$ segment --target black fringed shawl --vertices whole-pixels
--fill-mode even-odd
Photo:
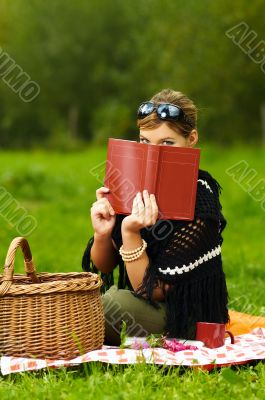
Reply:
[[[140,230],[141,235],[147,242],[148,246],[146,250],[149,259],[149,263],[142,284],[133,295],[143,297],[155,307],[159,307],[159,302],[153,301],[152,296],[153,289],[158,286],[162,287],[164,292],[167,314],[165,333],[171,337],[180,337],[193,339],[195,335],[196,321],[225,323],[229,321],[227,305],[228,301],[228,296],[224,272],[222,268],[221,245],[223,240],[221,234],[226,225],[226,221],[221,212],[222,208],[219,199],[221,188],[217,181],[206,171],[199,170],[194,221],[172,220],[159,220],[151,227]],[[119,258],[119,275],[118,288],[127,288],[133,290],[124,267],[124,263],[117,250]],[[94,238],[93,236],[89,241],[82,260],[82,268],[87,271],[91,271],[90,264],[92,264],[92,271],[98,272],[90,257],[90,251]],[[112,233],[112,237],[118,248],[122,245],[121,228],[121,223],[125,215],[116,215],[116,222]],[[114,282],[113,273],[101,274],[104,283],[103,290],[107,290]],[[165,289],[164,284],[169,284],[169,288]]]

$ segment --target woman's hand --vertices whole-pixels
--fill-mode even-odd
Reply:
[[[109,201],[104,197],[104,193],[108,193],[109,189],[105,187],[102,187],[96,190],[96,195],[97,201],[92,204],[91,211],[91,220],[94,231],[96,235],[101,236],[110,236],[116,221],[116,214]]]
[[[155,224],[158,216],[158,208],[154,194],[149,194],[147,190],[143,190],[143,199],[140,192],[138,192],[133,201],[132,209],[132,213],[128,216],[123,219],[122,224],[122,232],[129,232],[138,233],[141,229]]]

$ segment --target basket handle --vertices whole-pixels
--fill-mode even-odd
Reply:
[[[34,283],[38,283],[39,279],[36,274],[36,269],[32,257],[31,251],[27,239],[23,237],[18,237],[13,239],[8,249],[7,255],[5,261],[3,277],[1,281],[0,288],[0,296],[2,296],[8,291],[11,286],[13,282],[15,255],[18,248],[21,247],[24,257],[24,265],[25,271]]]

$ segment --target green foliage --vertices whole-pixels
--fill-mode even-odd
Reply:
[[[142,364],[128,366],[116,365],[106,365],[93,362],[87,364],[87,370],[83,366],[79,368],[52,370],[45,370],[35,373],[22,373],[11,376],[0,378],[0,395],[2,400],[19,399],[26,400],[30,397],[42,400],[65,399],[74,400],[82,398],[91,399],[106,399],[110,400],[127,399],[159,399],[166,400],[170,398],[177,399],[199,399],[206,400],[214,396],[217,400],[228,399],[235,397],[239,400],[250,400],[263,399],[265,386],[264,375],[264,364],[260,363],[255,366],[235,368],[231,369],[227,368],[217,369],[210,373],[206,371],[180,367],[170,367]]]
[[[51,3],[38,0],[15,0],[11,2],[0,0],[0,45],[30,77],[40,85],[40,95],[30,103],[24,103],[1,79],[0,84],[0,145],[7,147],[50,147],[66,149],[83,144],[83,140],[104,143],[109,136],[130,137],[136,129],[135,112],[139,103],[167,86],[182,91],[192,98],[199,107],[199,128],[205,138],[225,143],[240,141],[257,142],[261,141],[260,107],[264,100],[265,85],[264,74],[256,63],[226,36],[226,31],[242,21],[258,34],[255,44],[264,39],[262,18],[263,4],[262,0],[226,2],[198,1],[192,0],[187,2],[150,0],[122,1],[95,0],[85,1],[55,0]]]
[[[124,348],[126,347],[125,344],[127,336],[127,326],[125,321],[123,319],[122,324],[120,335],[121,345],[120,343],[120,348]]]

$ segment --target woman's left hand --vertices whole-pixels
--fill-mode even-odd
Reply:
[[[154,225],[156,223],[158,216],[158,208],[154,194],[149,194],[147,190],[143,190],[143,199],[141,192],[138,192],[133,201],[132,208],[132,213],[128,216],[123,219],[122,224],[122,232],[126,231],[137,233],[143,228]]]

